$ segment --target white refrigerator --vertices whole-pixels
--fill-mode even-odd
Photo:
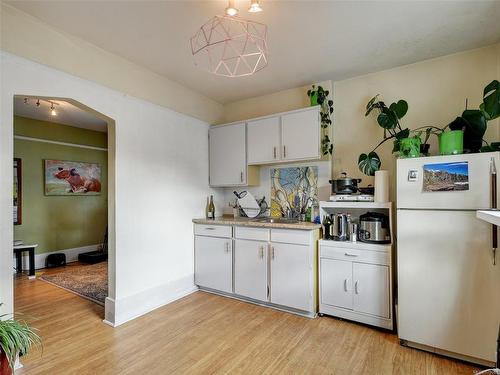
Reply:
[[[494,365],[497,354],[497,341],[500,323],[500,253],[495,266],[493,263],[493,238],[497,231],[491,224],[476,218],[476,210],[492,208],[495,191],[500,191],[494,172],[496,167],[500,175],[500,152],[404,159],[397,160],[397,228],[398,334],[402,344],[485,365]]]

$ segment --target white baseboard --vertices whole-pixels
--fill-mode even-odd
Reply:
[[[198,287],[194,285],[194,279],[193,274],[189,276],[164,284],[127,297],[115,299],[106,299],[106,304],[114,304],[114,314],[106,308],[106,312],[105,323],[116,327],[138,317],[190,294],[198,290]]]
[[[83,253],[97,250],[99,245],[95,244],[96,245],[91,245],[80,247],[61,250],[36,254],[35,252],[35,269],[45,268],[45,260],[47,255],[57,253],[64,253],[66,256],[66,262],[68,263],[77,261],[79,253]],[[29,270],[29,257],[27,252],[24,252],[22,259],[22,270]],[[13,260],[14,269],[16,265],[15,255],[14,255]]]

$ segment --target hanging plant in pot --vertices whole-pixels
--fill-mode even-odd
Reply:
[[[332,126],[331,116],[333,113],[333,101],[330,99],[328,99],[329,94],[329,90],[324,90],[322,86],[318,86],[312,85],[312,88],[307,91],[307,94],[310,99],[311,106],[320,105],[321,127],[322,134],[321,143],[321,150],[323,155],[332,154],[333,150],[333,145],[330,139],[329,135],[329,131],[331,124]]]
[[[401,153],[401,144],[403,144],[403,156],[412,156],[417,149],[420,154],[420,137],[410,137],[410,129],[402,127],[400,121],[406,114],[408,110],[408,103],[404,100],[400,100],[389,105],[389,107],[382,101],[378,100],[379,96],[378,94],[367,103],[365,116],[369,116],[375,109],[378,113],[377,118],[377,122],[384,131],[382,141],[379,142],[373,150],[368,153],[361,154],[358,159],[358,166],[361,172],[370,176],[374,175],[381,165],[381,161],[376,151],[380,146],[389,140],[393,139],[393,153]]]
[[[451,130],[463,130],[463,144],[465,151],[473,153],[481,151],[485,152],[490,151],[495,151],[499,144],[498,141],[489,145],[483,138],[487,128],[488,122],[500,117],[500,81],[494,80],[483,89],[483,101],[480,105],[479,109],[467,109],[467,101],[466,108],[463,113],[448,125]],[[482,146],[484,142],[486,145]]]

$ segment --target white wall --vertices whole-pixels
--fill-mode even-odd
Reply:
[[[119,324],[193,290],[193,241],[191,218],[204,216],[205,198],[208,194],[214,194],[220,210],[223,197],[208,188],[208,124],[193,118],[79,78],[1,51],[1,72],[0,177],[0,301],[5,302],[1,312],[13,311],[12,285],[12,225],[11,221],[12,203],[13,111],[13,96],[17,94],[26,95],[72,98],[114,119],[116,124],[115,130],[115,180],[116,274],[114,300],[107,302],[108,307],[116,310],[106,317]]]
[[[0,2],[0,49],[5,51],[106,86],[119,91],[203,120],[209,123],[223,120],[223,106],[217,102],[209,98],[160,75],[76,37],[55,28],[11,6]]]

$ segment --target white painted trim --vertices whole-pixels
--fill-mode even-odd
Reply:
[[[136,294],[115,300],[107,298],[106,303],[114,303],[115,309],[114,323],[110,318],[106,316],[105,323],[116,327],[138,317],[177,300],[186,296],[198,290],[194,283],[194,274],[176,280],[169,283],[160,285]]]
[[[99,245],[96,244],[80,247],[60,250],[56,251],[40,253],[41,254],[35,254],[35,269],[40,269],[45,268],[45,259],[47,255],[57,253],[64,253],[66,256],[66,262],[68,263],[77,261],[79,253],[83,253],[97,250]],[[23,253],[22,262],[23,266],[22,267],[23,270],[29,270],[29,257],[27,252]],[[15,256],[13,256],[13,264],[15,269]]]
[[[14,138],[15,139],[21,140],[38,142],[54,144],[65,146],[81,148],[94,150],[103,151],[108,151],[108,149],[99,147],[72,143],[57,141],[50,140],[25,136],[15,135]]]

